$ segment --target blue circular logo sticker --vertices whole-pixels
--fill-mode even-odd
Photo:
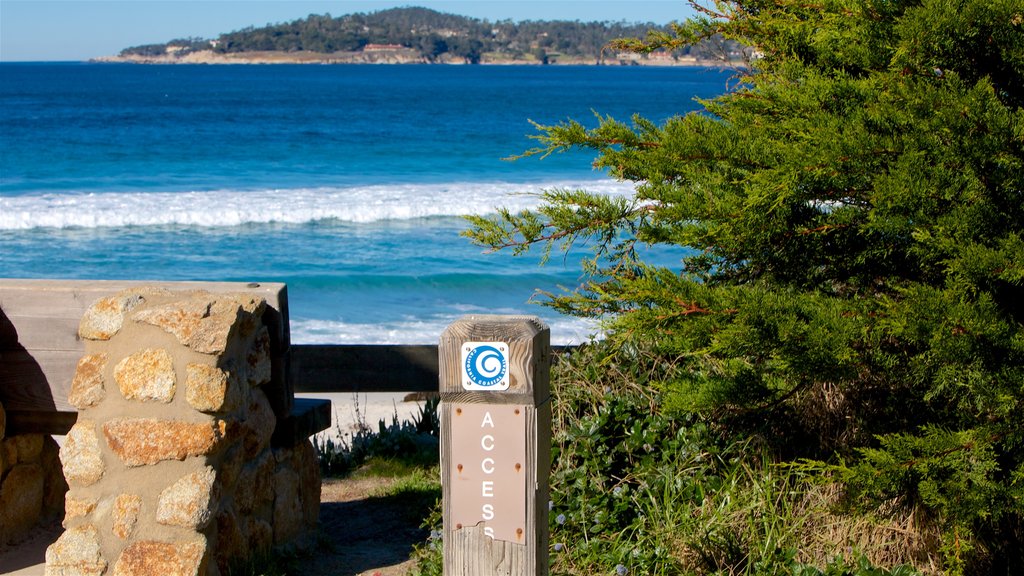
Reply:
[[[502,382],[507,374],[507,361],[503,352],[491,344],[477,344],[467,350],[464,356],[464,362],[465,374],[472,385],[484,388],[490,388]]]

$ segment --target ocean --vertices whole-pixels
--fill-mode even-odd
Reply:
[[[537,251],[516,258],[506,253],[487,254],[459,234],[468,227],[463,215],[492,213],[498,205],[519,209],[537,206],[536,193],[549,188],[582,188],[610,195],[630,194],[630,183],[618,182],[590,167],[594,156],[579,152],[513,161],[504,160],[534,146],[532,121],[553,124],[572,117],[594,127],[596,113],[627,121],[634,113],[658,121],[700,108],[695,99],[723,94],[733,73],[707,68],[368,65],[166,66],[74,63],[0,63],[0,276],[25,278],[128,279],[287,282],[294,343],[433,344],[447,325],[465,313],[535,314],[550,324],[554,344],[583,343],[597,331],[595,324],[560,316],[535,302],[534,293],[579,285],[585,247],[540,266]],[[679,252],[653,250],[651,258],[672,266]]]

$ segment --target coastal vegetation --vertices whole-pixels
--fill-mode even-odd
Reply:
[[[613,50],[672,51],[720,36],[757,50],[757,59],[738,73],[733,91],[702,103],[704,109],[657,124],[638,116],[625,121],[599,115],[589,124],[576,120],[540,127],[528,157],[589,150],[595,166],[636,185],[632,198],[613,197],[566,189],[544,191],[540,209],[474,219],[467,236],[486,248],[543,254],[587,242],[594,255],[582,263],[586,278],[578,288],[548,295],[547,304],[568,314],[604,319],[606,339],[561,361],[554,377],[556,419],[551,522],[555,574],[1024,574],[1024,55],[1024,10],[1018,0],[827,0],[819,2],[709,0],[692,3],[698,16],[675,27],[612,43]],[[643,261],[644,244],[687,248],[678,268],[658,268]]]
[[[125,48],[118,57],[126,59],[182,60],[192,55],[205,53],[225,59],[247,55],[273,53],[293,56],[298,60],[334,55],[335,59],[345,59],[345,54],[367,56],[377,60],[390,56],[401,61],[482,63],[526,61],[540,63],[563,61],[578,63],[598,63],[617,60],[618,53],[607,50],[610,40],[641,35],[650,30],[669,32],[669,28],[646,23],[560,21],[490,21],[444,13],[424,8],[408,7],[334,17],[329,14],[309,16],[303,19],[225,33],[214,39],[191,38]],[[742,46],[716,36],[690,46],[681,46],[663,52],[659,61],[670,62],[680,59],[696,62],[720,59],[722,55],[737,59],[743,56]]]

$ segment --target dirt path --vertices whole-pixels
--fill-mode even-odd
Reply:
[[[410,507],[406,498],[375,496],[395,481],[385,478],[339,479],[327,479],[323,481],[320,513],[321,539],[316,550],[293,561],[294,574],[313,576],[405,576],[411,573],[414,564],[409,558],[414,545],[423,541],[426,533],[418,527],[422,520],[422,511]]]
[[[423,541],[426,535],[419,527],[423,515],[422,504],[410,505],[409,498],[376,496],[396,481],[389,478],[363,478],[359,479],[327,479],[323,480],[320,516],[321,536],[313,552],[288,560],[287,576],[406,576],[412,573],[414,562],[409,559],[414,545]],[[43,576],[44,549],[61,534],[60,524],[54,523],[38,529],[29,540],[12,547],[0,547],[0,573],[21,576]]]

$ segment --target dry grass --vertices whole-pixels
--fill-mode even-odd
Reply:
[[[837,511],[844,496],[841,485],[833,484],[810,486],[795,511],[796,516],[806,518],[802,531],[805,546],[800,549],[798,561],[822,566],[838,554],[850,555],[853,550],[862,553],[876,566],[912,565],[926,575],[941,575],[940,533],[937,523],[919,507],[906,507],[892,501],[870,514],[844,514]]]

